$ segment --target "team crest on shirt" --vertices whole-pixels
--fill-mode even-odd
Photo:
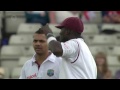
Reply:
[[[47,75],[51,77],[52,76],[54,75],[54,70],[53,69],[49,69],[48,71],[47,69]]]

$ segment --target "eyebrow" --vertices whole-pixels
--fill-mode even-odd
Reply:
[[[45,40],[41,40],[33,39],[33,41],[38,41],[43,42],[44,41],[45,43]]]

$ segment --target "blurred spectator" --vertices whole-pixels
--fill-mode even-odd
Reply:
[[[25,12],[26,18],[26,23],[41,23],[42,25],[46,25],[45,24],[50,22],[49,16],[49,12],[47,11],[27,11]]]
[[[118,70],[115,74],[115,79],[120,79],[120,70]]]
[[[8,40],[9,42],[8,38],[9,40],[10,35],[12,35],[12,32],[11,34],[6,32],[5,28],[3,29],[4,28],[0,28],[0,47],[2,47],[4,45],[8,45]]]
[[[8,45],[9,39],[9,37],[11,36],[7,35],[7,32],[2,39],[1,42],[1,46],[6,45]]]
[[[94,11],[50,11],[50,17],[51,21],[50,19],[51,23],[57,23],[58,24],[62,22],[65,18],[70,17],[77,17],[81,18],[83,22],[91,22],[95,20],[97,16],[96,17],[96,12]]]
[[[83,11],[82,14],[81,18],[83,22],[91,22],[96,18],[96,14],[95,11]]]
[[[120,79],[120,70],[117,70],[114,77],[116,79]],[[118,60],[120,61],[120,56],[118,56]]]
[[[95,58],[98,71],[97,79],[112,79],[112,75],[110,70],[108,68],[106,56],[104,53],[101,52],[99,53],[95,56]]]
[[[102,18],[104,23],[120,23],[120,11],[102,11]]]
[[[0,79],[4,79],[4,75],[5,73],[4,69],[0,67]]]
[[[113,73],[109,70],[108,70],[103,77],[103,79],[113,79],[112,74]]]
[[[62,22],[65,18],[72,17],[80,17],[80,11],[50,11],[50,15],[51,23],[57,23],[58,24]]]

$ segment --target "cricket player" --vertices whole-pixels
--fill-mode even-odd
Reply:
[[[36,53],[34,54],[32,58],[25,63],[21,71],[21,75],[20,75],[19,79],[58,79],[59,77],[60,67],[61,59],[60,57],[56,57],[53,53],[49,51],[47,41],[47,39],[44,33],[41,29],[41,27],[39,30],[34,33],[33,40],[33,46]]]
[[[62,42],[57,41],[53,34],[52,30],[50,29],[48,25],[44,26],[43,30],[47,37],[47,41],[50,49],[52,53],[58,57],[62,57],[62,63],[61,65],[59,79],[96,79],[97,75],[97,70],[95,61],[88,47],[84,41],[81,37],[82,32],[84,31],[84,27],[82,22],[79,18],[75,17],[68,17],[70,18],[66,18],[60,25],[56,26],[57,28],[61,29],[60,36],[60,41]]]

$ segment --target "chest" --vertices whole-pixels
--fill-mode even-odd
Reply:
[[[52,63],[48,64],[45,64],[40,66],[38,70],[38,66],[39,65],[35,64],[31,66],[26,68],[25,70],[25,74],[27,79],[57,79],[59,74],[59,69],[57,65]]]

